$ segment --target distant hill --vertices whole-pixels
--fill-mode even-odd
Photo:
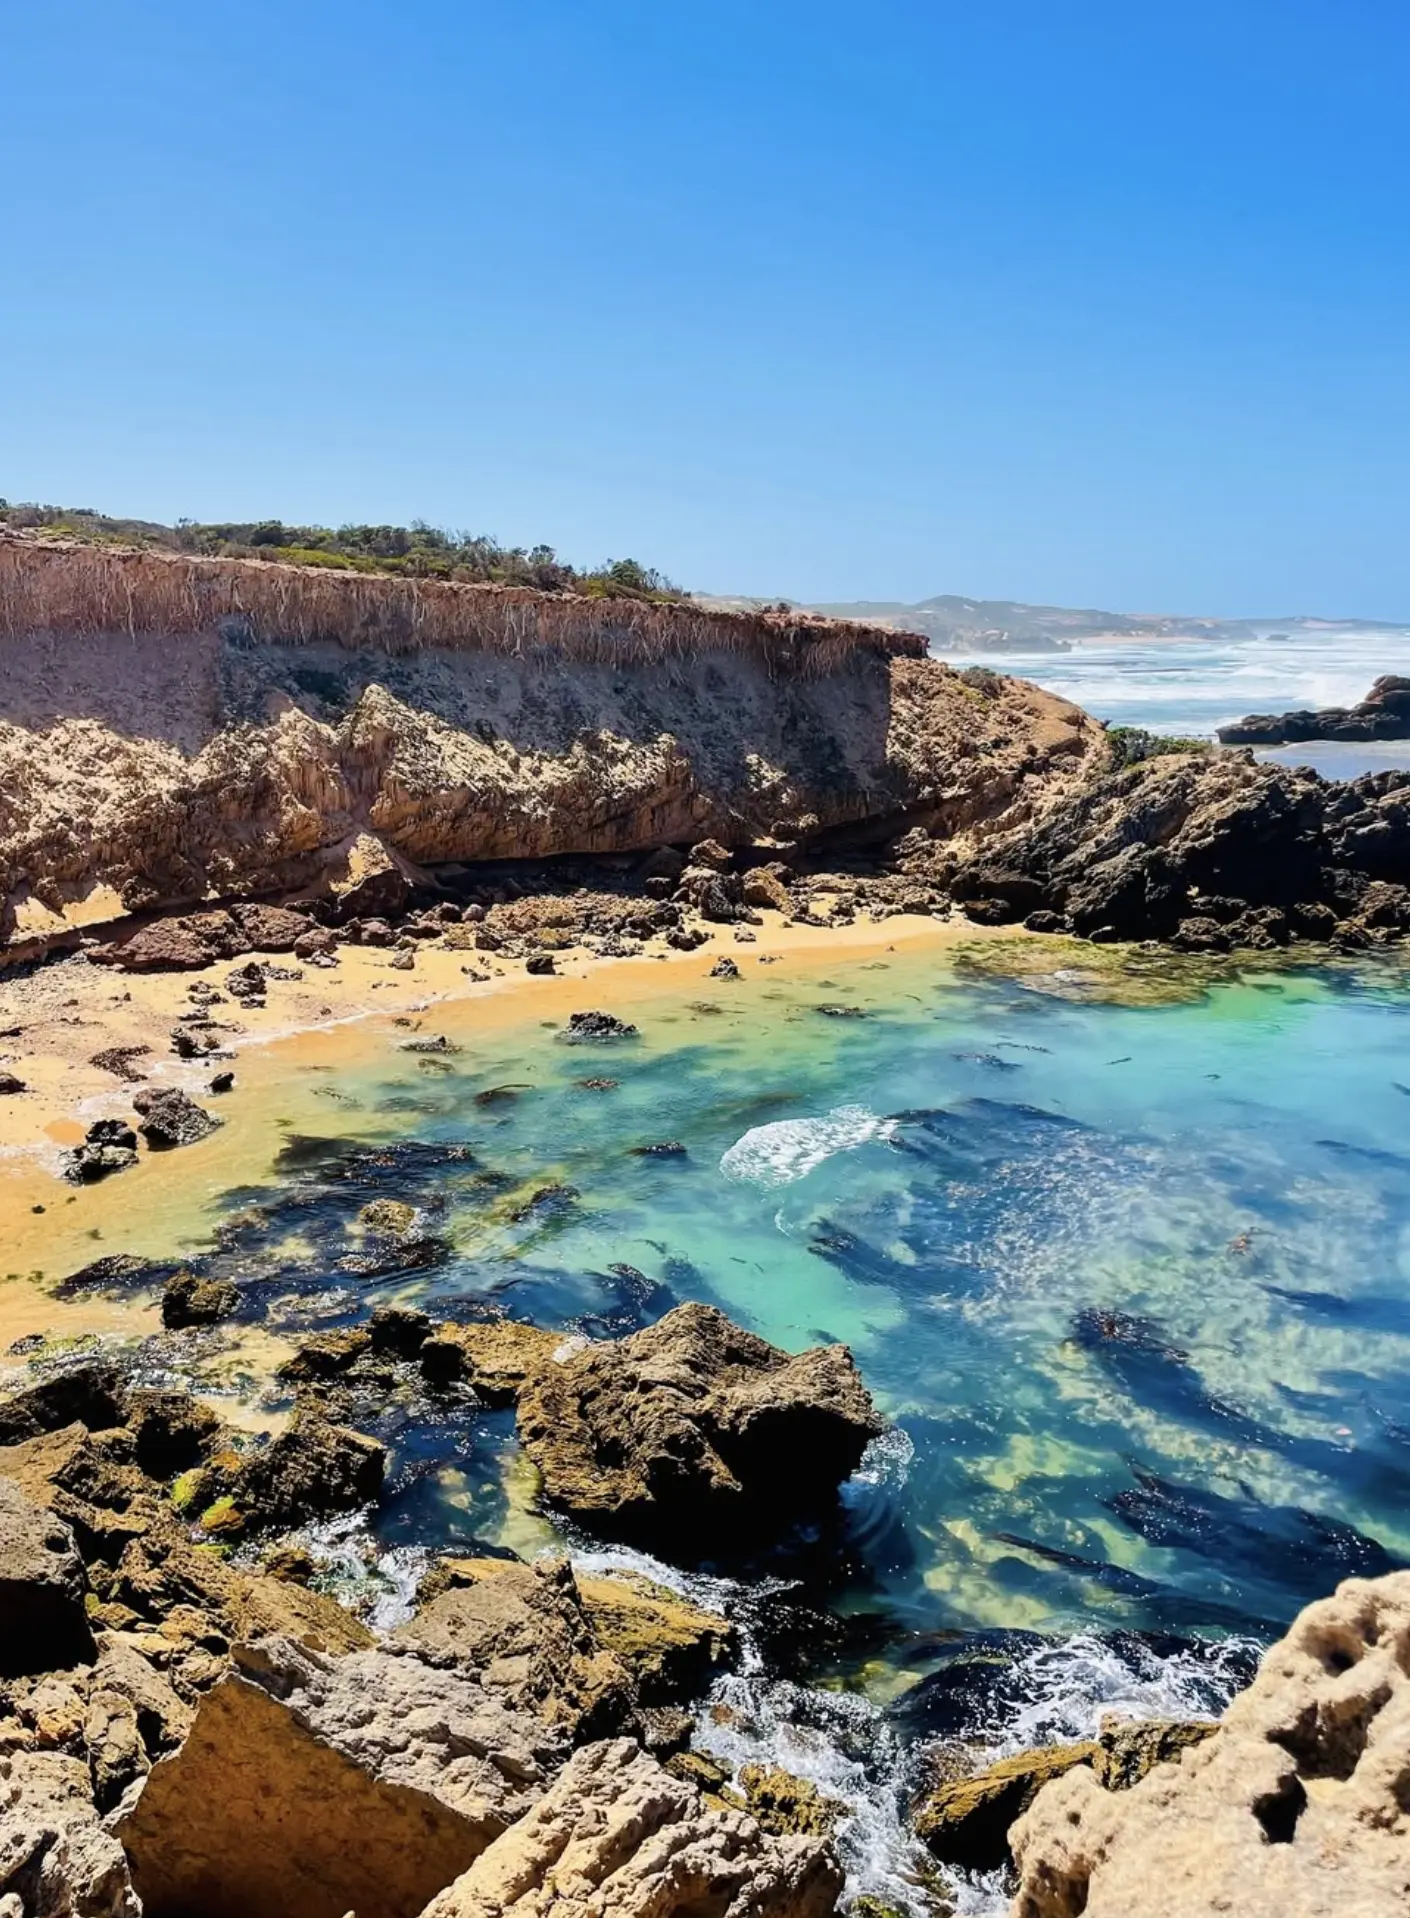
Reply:
[[[1393,633],[1405,630],[1397,623],[1291,615],[1278,618],[1238,620],[1201,616],[1123,613],[997,600],[978,600],[956,595],[939,595],[917,602],[876,601],[809,605],[805,610],[925,634],[937,653],[1048,653],[1068,650],[1076,642],[1106,639],[1224,641],[1320,633]],[[771,602],[696,597],[705,603],[744,610]]]

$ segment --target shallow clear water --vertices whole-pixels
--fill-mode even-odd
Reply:
[[[984,663],[1020,675],[1069,698],[1111,724],[1143,726],[1159,732],[1211,737],[1217,728],[1251,713],[1351,704],[1363,698],[1378,675],[1410,671],[1410,631],[1400,633],[1295,635],[1286,639],[1184,640],[1144,644],[1086,644],[1064,654],[986,655]],[[1341,747],[1337,777],[1410,763],[1410,747]],[[1294,764],[1313,763],[1305,756],[1317,748],[1301,748]]]
[[[700,980],[695,1003],[653,1002],[634,1041],[574,1048],[540,1026],[476,1037],[472,1009],[444,1013],[460,1052],[426,1059],[395,1050],[338,1079],[339,1122],[362,1140],[289,1138],[274,1181],[227,1196],[229,1220],[213,1265],[245,1278],[250,1311],[286,1328],[340,1323],[390,1296],[453,1312],[490,1301],[543,1324],[601,1335],[630,1331],[686,1298],[710,1300],[783,1346],[846,1339],[894,1428],[847,1489],[839,1532],[718,1573],[751,1623],[752,1666],[724,1684],[702,1735],[728,1758],[769,1750],[854,1800],[853,1881],[898,1891],[908,1853],[896,1814],[910,1752],[952,1737],[1000,1749],[1093,1730],[1102,1709],[1216,1711],[1297,1609],[1344,1577],[1410,1560],[1410,1007],[1398,964],[1257,972],[1148,958],[1132,969],[1058,942],[1026,943],[953,964],[903,955],[804,980],[747,958],[740,983]],[[518,1496],[511,1414],[418,1420],[387,1412],[397,1469],[376,1531],[392,1610],[427,1548],[485,1539],[537,1550],[552,1536]],[[378,1271],[352,1225],[359,1206],[385,1194],[416,1203],[440,1248],[426,1269]],[[606,973],[599,1003],[630,1017]],[[974,1911],[993,1907],[993,1886],[971,1888]]]

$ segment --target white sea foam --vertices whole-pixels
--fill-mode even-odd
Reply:
[[[721,1156],[720,1169],[727,1177],[768,1189],[799,1181],[830,1158],[873,1140],[890,1136],[895,1122],[882,1118],[862,1105],[839,1106],[822,1115],[775,1122],[750,1129]]]

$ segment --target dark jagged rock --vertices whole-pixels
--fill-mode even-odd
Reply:
[[[375,1502],[380,1493],[385,1475],[386,1449],[377,1441],[336,1425],[311,1410],[297,1410],[287,1429],[262,1450],[244,1461],[235,1477],[229,1497],[247,1525],[286,1528]]]
[[[152,1150],[166,1150],[196,1142],[218,1129],[222,1122],[199,1106],[184,1092],[176,1088],[145,1089],[134,1095],[133,1104],[141,1119],[139,1129]]]
[[[171,1279],[164,1289],[161,1307],[163,1324],[170,1330],[209,1326],[233,1315],[240,1305],[240,1288],[232,1281],[204,1279],[191,1272],[181,1272]]]
[[[541,1472],[548,1500],[588,1529],[696,1560],[830,1507],[841,1482],[856,1469],[868,1441],[883,1429],[846,1347],[833,1344],[792,1357],[736,1326],[715,1308],[693,1303],[676,1308],[658,1323],[619,1341],[595,1344],[530,1372],[518,1394],[520,1442]]]
[[[7,1070],[0,1070],[0,1096],[19,1094],[27,1090],[26,1082],[15,1074]]]
[[[1238,722],[1218,729],[1218,737],[1224,745],[1267,746],[1325,741],[1369,742],[1410,739],[1410,678],[1388,675],[1378,678],[1364,700],[1349,708],[1332,707],[1314,710],[1292,710],[1279,715],[1248,715]]]
[[[84,1143],[63,1155],[64,1176],[72,1183],[94,1183],[115,1173],[131,1168],[137,1161],[137,1135],[129,1125],[120,1120],[98,1120],[88,1127]]]
[[[578,1011],[570,1015],[567,1027],[560,1036],[566,1043],[586,1043],[608,1041],[636,1036],[637,1027],[611,1014],[597,1010]]]
[[[1231,944],[1277,945],[1290,936],[1325,938],[1338,927],[1364,945],[1400,935],[1410,921],[1397,894],[1410,880],[1410,773],[1382,773],[1347,782],[1326,782],[1309,770],[1256,762],[1244,753],[1168,754],[1098,778],[1030,823],[994,835],[967,865],[940,847],[906,861],[907,870],[932,867],[957,896],[975,887],[1009,886],[1004,916],[1023,916],[1034,930],[1069,930],[1093,940],[1170,939],[1193,950],[1219,950],[1219,926]],[[1395,888],[1395,897],[1372,893],[1377,881]]]

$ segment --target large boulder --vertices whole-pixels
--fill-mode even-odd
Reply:
[[[589,1745],[575,1755],[540,1802],[427,1907],[425,1918],[571,1918],[744,1918],[821,1918],[835,1909],[843,1874],[827,1842],[814,1837],[770,1837],[749,1814],[706,1803],[693,1785],[667,1774],[655,1760],[625,1739]]]
[[[93,1660],[94,1647],[85,1612],[86,1575],[70,1529],[51,1511],[38,1504],[12,1479],[0,1477],[0,1676],[48,1671]]]
[[[1348,1580],[1329,1598],[1307,1608],[1266,1656],[1254,1683],[1226,1710],[1219,1734],[1185,1751],[1177,1764],[1160,1764],[1129,1792],[1108,1793],[1085,1765],[1045,1787],[1009,1835],[1021,1878],[1011,1918],[1122,1918],[1157,1909],[1161,1918],[1382,1918],[1410,1910],[1410,1573],[1398,1572],[1377,1580]]]
[[[518,1395],[519,1439],[542,1477],[545,1496],[556,1507],[594,1532],[647,1545],[672,1556],[695,1560],[719,1554],[828,1508],[882,1426],[846,1346],[832,1345],[791,1356],[739,1327],[714,1307],[689,1303],[627,1339],[589,1345],[529,1374]]]
[[[117,1826],[147,1918],[197,1912],[208,1918],[345,1918],[413,1918],[436,1892],[456,1878],[540,1795],[562,1751],[539,1719],[513,1712],[472,1678],[429,1667],[418,1658],[371,1650],[338,1659],[319,1658],[276,1637],[242,1652],[241,1667],[202,1698],[190,1735],[176,1754],[153,1767],[134,1805]]]

